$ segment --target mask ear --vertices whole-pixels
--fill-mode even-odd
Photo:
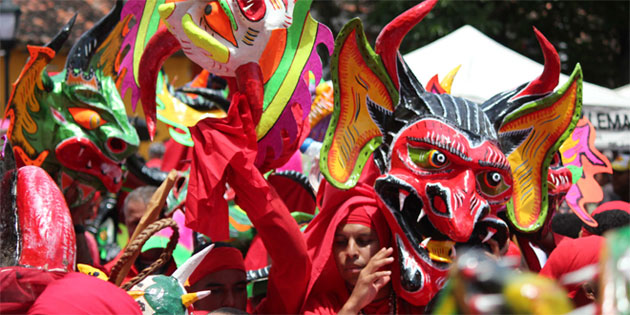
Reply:
[[[28,135],[36,133],[38,128],[31,115],[36,114],[41,110],[37,95],[52,92],[54,82],[46,72],[45,68],[49,64],[68,37],[76,18],[76,14],[55,36],[46,46],[28,46],[29,58],[13,86],[4,117],[10,121],[7,137],[11,144],[16,155],[16,162],[18,167],[26,165],[41,165],[49,152],[46,150],[42,152],[37,152],[29,140]]]
[[[394,106],[398,101],[398,94],[380,59],[370,47],[364,34],[362,25],[359,19],[354,19],[344,26],[336,40],[332,63],[332,71],[335,101],[333,114],[322,147],[320,165],[322,172],[328,181],[337,187],[347,189],[356,185],[363,168],[372,153],[382,142],[382,133],[370,114],[367,99],[369,98],[373,113],[390,113],[394,111]],[[374,118],[381,117],[375,114]]]
[[[568,82],[557,91],[541,99],[524,105],[505,117],[499,131],[499,138],[503,137],[512,133],[527,131],[526,137],[507,157],[512,169],[514,180],[512,199],[508,202],[507,213],[510,220],[517,229],[522,232],[536,232],[546,220],[548,205],[548,190],[547,177],[550,165],[554,155],[559,149],[561,145],[573,131],[581,114],[582,102],[582,75],[581,68],[578,63]]]

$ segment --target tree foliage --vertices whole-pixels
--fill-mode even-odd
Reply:
[[[543,63],[543,57],[532,29],[534,25],[548,38],[558,51],[562,61],[562,72],[569,73],[578,61],[582,66],[587,81],[611,88],[622,86],[630,82],[629,1],[518,1],[514,0],[502,1],[467,1],[441,0],[427,17],[406,36],[400,48],[403,54],[423,46],[467,24],[471,25],[500,43],[538,62]],[[336,35],[346,21],[356,16],[361,17],[364,22],[368,39],[373,43],[382,27],[403,11],[418,3],[417,1],[314,1],[313,6],[316,18],[330,26]]]

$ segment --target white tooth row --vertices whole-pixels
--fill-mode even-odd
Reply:
[[[567,176],[559,175],[561,176],[556,176],[552,174],[552,183],[557,186],[566,184],[570,181],[569,180]]]

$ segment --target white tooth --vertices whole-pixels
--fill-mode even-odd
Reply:
[[[423,209],[421,209],[417,219],[417,223],[418,222],[425,216],[425,213]]]
[[[88,162],[86,166],[86,168],[91,169],[92,168],[92,164],[91,160],[88,160]]]
[[[402,212],[404,204],[404,203],[406,196],[401,192],[399,192],[399,210]]]
[[[421,247],[426,248],[428,244],[431,239],[431,237],[428,237],[422,241],[420,245]]]
[[[494,231],[488,231],[488,234],[486,236],[482,241],[482,243],[484,243],[490,239],[495,233]]]
[[[456,257],[456,249],[454,245],[453,245],[451,249],[451,253],[450,257],[453,259],[457,258]]]

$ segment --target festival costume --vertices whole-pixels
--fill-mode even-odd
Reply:
[[[594,235],[575,239],[567,239],[560,243],[552,252],[545,265],[540,272],[540,275],[556,280],[560,280],[563,276],[587,266],[592,265],[597,265],[600,259],[602,249],[604,245],[605,239],[600,236]],[[572,299],[576,308],[593,302],[586,297],[580,283],[563,286],[568,292],[568,296]]]
[[[11,122],[7,135],[13,148],[18,166],[31,165],[41,166],[56,180],[64,192],[75,181],[79,182],[79,193],[75,200],[68,200],[70,208],[83,204],[91,200],[96,190],[115,192],[120,190],[123,180],[122,161],[137,150],[139,139],[135,130],[128,121],[124,104],[117,90],[120,51],[125,29],[130,19],[121,19],[122,1],[119,1],[109,14],[99,21],[72,46],[63,71],[51,76],[45,68],[55,56],[68,37],[76,16],[44,47],[28,46],[30,57],[14,86],[4,117]]]
[[[123,290],[110,283],[97,278],[80,273],[71,272],[67,274],[62,278],[50,283],[35,302],[33,306],[28,310],[28,314],[141,314],[141,310],[136,302]]]
[[[390,231],[382,214],[379,209],[378,200],[373,189],[369,184],[361,183],[349,190],[339,190],[327,183],[323,183],[318,194],[321,210],[309,225],[305,232],[310,257],[313,261],[313,265],[307,298],[301,312],[307,314],[335,314],[343,307],[350,295],[345,282],[339,274],[332,252],[335,232],[338,227],[350,223],[356,223],[369,226],[377,232],[381,248],[390,246]],[[366,313],[375,314],[387,313],[394,310],[392,300],[396,299],[395,303],[399,313],[423,312],[424,307],[415,308],[404,302],[394,295],[371,303],[363,309]],[[356,212],[363,212],[361,220],[360,220],[348,218]],[[359,222],[369,220],[370,222]]]
[[[344,27],[336,40],[332,64],[335,93],[335,109],[321,150],[320,167],[327,180],[336,187],[346,189],[353,187],[360,177],[362,168],[372,155],[379,169],[374,187],[379,198],[385,206],[381,208],[391,230],[395,261],[392,268],[392,284],[397,294],[413,305],[426,305],[443,285],[456,242],[480,247],[491,238],[502,245],[508,241],[508,225],[496,215],[507,203],[507,216],[514,230],[525,235],[524,240],[535,239],[550,211],[570,185],[570,172],[551,164],[553,156],[575,126],[581,110],[581,72],[578,65],[568,83],[555,92],[560,68],[559,58],[552,46],[538,30],[534,30],[545,57],[545,69],[539,77],[512,90],[498,94],[480,105],[452,95],[431,93],[422,86],[398,55],[397,48],[404,35],[431,10],[436,1],[425,1],[402,14],[387,25],[377,39],[374,52],[367,43],[359,21],[353,20]]]
[[[188,278],[188,281],[191,286],[207,275],[216,272],[216,271],[232,269],[239,270],[245,272],[245,269],[242,255],[238,249],[230,247],[216,247],[203,259],[199,265]]]

